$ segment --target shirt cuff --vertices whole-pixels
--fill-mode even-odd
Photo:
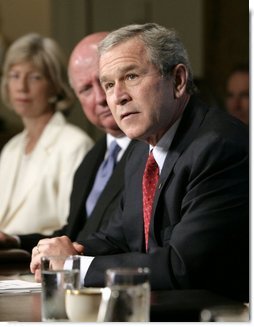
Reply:
[[[80,285],[84,287],[84,282],[86,274],[94,258],[95,257],[87,256],[80,256]],[[72,261],[67,259],[64,264],[64,269],[72,269]]]
[[[80,281],[81,285],[85,286],[84,285],[84,281],[88,270],[94,258],[95,257],[87,256],[81,256],[80,269]]]

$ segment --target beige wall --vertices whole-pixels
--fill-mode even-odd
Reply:
[[[174,27],[179,31],[188,50],[192,63],[195,75],[202,76],[203,72],[202,33],[202,6],[203,0],[0,0],[0,31],[8,41],[12,41],[24,34],[32,31],[53,37],[61,44],[68,56],[74,45],[84,36],[92,32],[102,30],[110,30],[132,22],[139,23],[153,21],[169,27]],[[70,121],[87,130],[92,137],[97,138],[100,134],[87,121],[77,103],[70,117]],[[21,126],[19,119],[2,106],[0,110],[0,115],[11,124]]]
[[[101,30],[111,30],[130,23],[141,23],[153,21],[168,27],[174,27],[180,34],[187,48],[191,61],[195,77],[213,82],[213,89],[222,88],[227,69],[237,61],[248,59],[248,2],[241,0],[0,0],[0,39],[1,46],[1,34],[8,40],[12,41],[25,33],[33,31],[55,38],[69,55],[73,47],[81,38],[90,33]],[[97,138],[100,134],[89,123],[84,116],[77,102],[69,120],[87,130],[92,137]],[[11,113],[1,106],[0,115],[12,124],[20,124],[19,120]]]
[[[202,17],[203,9],[203,0],[102,0],[90,0],[92,7],[90,11],[86,16],[88,22],[87,27],[92,31],[109,30],[114,29],[127,24],[136,23],[155,22],[170,28],[174,27],[180,34],[188,50],[192,63],[195,74],[200,77],[203,73],[203,51],[202,53],[203,23]]]
[[[1,31],[5,36],[8,40],[12,41],[18,37],[29,32],[36,32],[40,33],[44,35],[51,35],[51,25],[50,4],[50,0],[0,0],[0,9]]]

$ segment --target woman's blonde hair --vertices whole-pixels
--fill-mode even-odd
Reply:
[[[7,107],[12,108],[9,98],[8,85],[8,75],[10,70],[13,65],[24,62],[32,62],[44,75],[52,85],[55,96],[51,98],[51,103],[55,104],[54,109],[64,111],[69,110],[74,100],[74,97],[71,89],[68,83],[67,70],[67,60],[61,48],[52,38],[44,37],[36,33],[29,33],[29,34],[22,36],[11,44],[6,53],[2,69],[1,90],[2,101]]]

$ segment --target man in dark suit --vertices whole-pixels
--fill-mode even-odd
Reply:
[[[87,237],[91,233],[97,231],[100,227],[106,225],[113,212],[117,207],[123,188],[124,180],[123,175],[126,156],[131,151],[134,142],[125,136],[116,123],[109,109],[106,101],[105,94],[100,85],[98,75],[98,61],[97,44],[107,35],[106,31],[92,34],[86,37],[79,42],[74,49],[70,57],[68,70],[69,74],[70,82],[82,106],[84,113],[91,123],[106,133],[101,139],[84,158],[77,171],[74,178],[73,187],[70,202],[70,211],[67,223],[63,228],[54,232],[50,237],[66,235],[73,241]],[[118,154],[118,161],[110,178],[91,213],[88,218],[86,208],[86,201],[93,186],[97,171],[100,165],[103,161],[109,145],[114,139],[122,147]],[[3,247],[8,248],[21,248],[30,252],[40,239],[49,237],[48,235],[36,234],[19,235],[15,237],[1,233],[0,238]]]
[[[152,289],[207,289],[248,301],[248,252],[249,248],[248,191],[249,178],[248,173],[248,133],[246,126],[223,111],[209,108],[196,97],[192,74],[186,51],[175,31],[166,29],[156,24],[149,23],[142,25],[130,25],[109,34],[100,45],[100,81],[106,93],[107,101],[116,121],[122,130],[131,138],[143,141],[137,144],[127,160],[125,172],[125,188],[120,207],[105,229],[76,244],[68,244],[70,253],[74,250],[85,253],[82,257],[82,272],[85,286],[98,286],[104,284],[104,273],[107,268],[140,266],[150,268],[150,278]],[[59,238],[51,241],[39,241],[40,254],[34,248],[30,268],[38,275],[41,254],[50,254],[56,243],[65,243],[65,239]],[[150,184],[147,188],[147,173]]]

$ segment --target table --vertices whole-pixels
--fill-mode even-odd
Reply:
[[[200,321],[200,311],[204,308],[216,305],[234,305],[243,306],[241,304],[223,297],[204,290],[189,290],[187,291],[154,291],[151,295],[151,321],[156,322],[195,322]],[[40,293],[32,293],[30,294],[9,294],[0,295],[0,321],[38,322],[41,322],[41,312],[40,307],[41,301],[41,297]]]
[[[244,309],[244,305],[241,303],[218,294],[216,294],[206,290],[168,290],[164,291],[151,291],[151,322],[196,322],[200,321],[200,313],[202,309],[220,305],[233,305]],[[38,322],[41,322],[41,312],[40,308],[41,302],[41,293],[24,293],[22,294],[0,294],[0,321]],[[29,277],[29,262],[25,261],[11,264],[10,263],[0,263],[0,279],[17,278],[25,279]]]

